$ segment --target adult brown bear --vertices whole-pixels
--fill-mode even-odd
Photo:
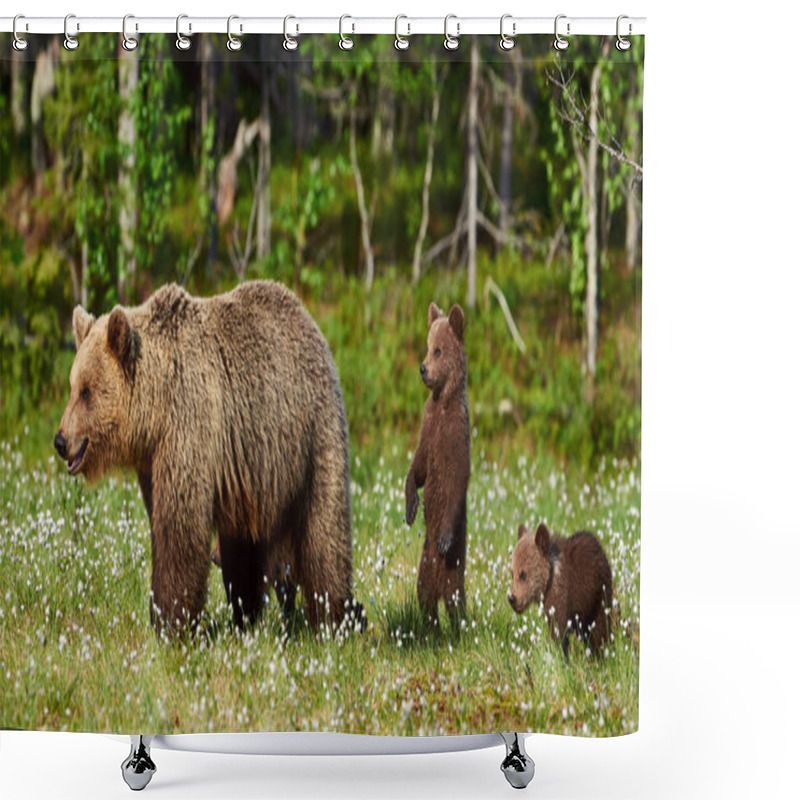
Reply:
[[[336,625],[357,608],[351,601],[352,571],[348,428],[337,371],[325,339],[298,299],[283,286],[270,282],[250,282],[219,296],[201,300],[172,284],[161,288],[139,307],[118,308],[96,319],[79,306],[72,315],[77,351],[70,377],[70,397],[54,442],[72,474],[83,473],[90,482],[115,466],[135,468],[153,532],[151,616],[156,626],[178,627],[196,621],[205,604],[212,530],[219,532],[222,574],[237,626],[258,616],[268,584],[271,553],[289,553],[295,571],[288,583],[302,588],[311,625],[316,630],[325,619]]]

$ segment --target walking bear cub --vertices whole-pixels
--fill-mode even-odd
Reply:
[[[152,556],[151,616],[156,627],[194,624],[206,601],[212,531],[217,529],[222,576],[237,626],[258,617],[274,566],[287,558],[294,568],[287,592],[300,585],[313,629],[329,619],[335,626],[359,607],[351,602],[352,570],[348,426],[337,372],[325,339],[296,296],[278,283],[255,281],[213,298],[195,298],[176,285],[163,286],[138,308],[118,307],[96,319],[78,305],[72,317],[77,350],[70,376],[70,397],[54,442],[70,473],[94,480],[113,467],[130,467],[137,473],[151,528]]]
[[[514,611],[521,614],[533,603],[542,602],[547,616],[550,633],[554,640],[561,643],[565,656],[568,655],[568,634],[572,632],[589,641],[594,652],[601,654],[609,635],[612,605],[612,579],[610,565],[596,537],[589,532],[579,532],[569,538],[551,535],[545,524],[541,523],[534,533],[519,525],[518,540],[512,559],[512,587],[508,599]]]
[[[433,303],[428,311],[428,352],[420,368],[421,379],[431,393],[425,407],[418,446],[410,467],[405,484],[406,506],[405,520],[409,526],[414,522],[419,504],[418,489],[424,486],[424,510],[426,537],[418,572],[417,593],[420,607],[436,620],[439,600],[443,600],[452,621],[466,609],[464,580],[466,555],[466,501],[470,470],[470,430],[466,391],[467,363],[464,342],[464,315],[460,306],[454,305],[447,316]]]

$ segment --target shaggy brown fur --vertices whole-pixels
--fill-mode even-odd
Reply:
[[[513,610],[522,614],[532,602],[542,602],[548,621],[550,633],[554,640],[561,643],[565,656],[568,655],[568,635],[572,632],[589,641],[594,652],[601,655],[609,634],[612,608],[612,578],[610,566],[599,542],[592,533],[579,532],[569,538],[551,535],[545,524],[541,523],[534,534],[520,524],[518,531],[518,542],[512,557],[512,588],[508,598]]]
[[[447,317],[436,305],[431,304],[428,313],[428,351],[420,370],[422,380],[431,393],[425,407],[419,443],[406,480],[406,523],[413,524],[419,504],[417,489],[424,486],[424,509],[426,537],[418,574],[417,591],[420,607],[435,619],[439,600],[443,599],[451,620],[464,612],[466,603],[464,579],[466,559],[467,491],[470,472],[470,431],[466,390],[467,364],[464,342],[464,316],[461,307],[455,304]]]
[[[70,377],[70,396],[55,443],[73,475],[82,472],[90,482],[114,466],[135,468],[151,524],[153,560],[151,614],[155,624],[179,625],[195,621],[205,605],[212,530],[219,532],[222,574],[237,625],[256,618],[261,608],[273,552],[290,553],[295,572],[292,584],[302,586],[311,625],[316,629],[326,617],[338,625],[351,596],[352,552],[350,525],[348,428],[337,372],[324,337],[296,297],[285,288],[272,282],[250,282],[229,293],[206,299],[195,298],[174,284],[162,288],[140,307],[115,309],[97,320],[77,306],[73,319],[77,350]]]

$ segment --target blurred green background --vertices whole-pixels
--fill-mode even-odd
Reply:
[[[33,37],[28,53],[14,53],[8,35],[0,36],[0,350],[2,369],[0,416],[4,439],[16,436],[31,459],[47,454],[66,398],[72,354],[71,311],[79,301],[95,314],[142,301],[155,289],[172,280],[203,296],[226,290],[245,279],[270,278],[284,282],[301,296],[328,339],[339,369],[354,447],[369,462],[390,443],[413,450],[427,393],[416,371],[426,349],[428,303],[463,305],[466,313],[470,411],[476,443],[496,460],[521,449],[591,468],[602,455],[637,456],[640,448],[642,99],[644,44],[639,36],[628,54],[615,51],[612,38],[576,40],[563,55],[554,57],[549,37],[532,38],[509,53],[499,52],[495,39],[465,40],[457,53],[444,52],[439,37],[415,37],[409,51],[398,53],[387,38],[358,37],[353,52],[342,54],[334,36],[303,39],[298,53],[284,53],[279,36],[246,39],[243,51],[229,55],[222,36],[198,35],[186,55],[176,51],[172,36],[147,35],[133,55],[122,52],[117,36],[88,34],[75,54],[64,52],[58,37]]]

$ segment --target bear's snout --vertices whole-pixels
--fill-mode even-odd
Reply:
[[[67,459],[67,442],[64,436],[60,430],[58,430],[54,440],[54,445],[57,452],[62,459]]]
[[[514,594],[513,593],[509,593],[508,598],[508,600],[512,608],[516,609],[516,598]]]
[[[427,372],[427,368],[423,362],[420,367],[420,373],[423,378],[424,378]]]

